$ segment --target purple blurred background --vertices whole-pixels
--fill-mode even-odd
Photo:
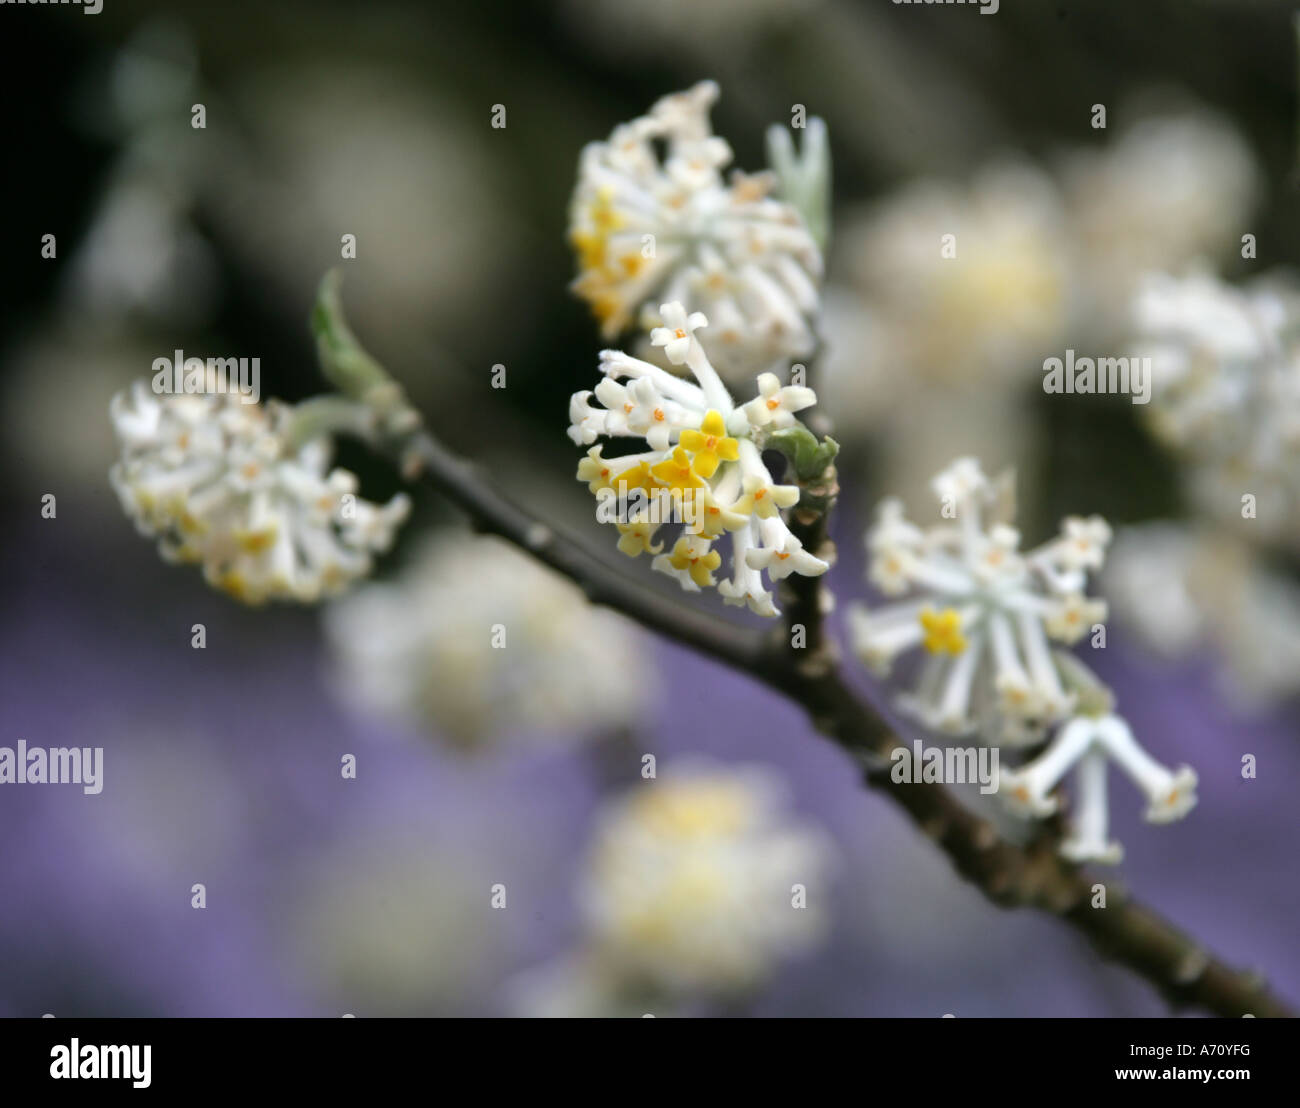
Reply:
[[[768,1016],[1159,1016],[1162,1000],[1052,919],[990,906],[792,706],[719,666],[645,639],[661,694],[626,735],[606,745],[503,744],[464,754],[419,727],[375,719],[342,694],[317,611],[240,609],[187,570],[166,566],[120,513],[105,476],[115,454],[106,409],[111,395],[175,348],[260,355],[266,393],[296,399],[321,387],[305,319],[318,278],[351,228],[363,244],[344,292],[357,330],[404,381],[436,430],[575,531],[599,542],[563,430],[568,393],[592,385],[599,340],[584,308],[567,293],[566,207],[579,149],[668,92],[710,75],[724,87],[715,122],[747,169],[760,165],[762,129],[801,102],[828,120],[835,160],[836,221],[852,228],[908,183],[947,176],[964,182],[1000,151],[1020,152],[1047,173],[1062,149],[1110,151],[1117,140],[1088,129],[1091,103],[1128,104],[1150,92],[1221,118],[1258,162],[1260,266],[1288,263],[1296,236],[1291,5],[1127,1],[1004,6],[999,13],[812,0],[797,5],[662,2],[637,6],[596,4],[429,5],[186,5],[111,0],[97,18],[54,8],[8,9],[0,56],[7,149],[18,152],[3,184],[3,325],[4,603],[0,610],[0,745],[104,747],[105,788],[0,786],[0,1016],[498,1015],[510,1011],[512,981],[583,942],[576,891],[600,803],[636,781],[640,752],[769,765],[788,783],[795,814],[831,835],[838,853],[823,944],[785,962],[754,996],[699,1010]],[[1234,705],[1222,695],[1223,654],[1212,646],[1160,662],[1117,625],[1094,664],[1154,757],[1197,768],[1200,805],[1177,825],[1144,826],[1137,793],[1120,783],[1112,795],[1113,828],[1128,854],[1114,876],[1231,962],[1263,969],[1285,997],[1300,1001],[1296,700]],[[988,472],[1017,460],[1025,477],[1024,532],[1037,541],[1065,514],[1101,512],[1118,524],[1186,514],[1178,472],[1121,405],[1043,406],[1033,353],[1020,400],[991,389]],[[861,537],[867,510],[900,471],[923,483],[932,463],[888,441],[919,439],[929,413],[887,393],[871,413],[890,427],[856,427],[847,404],[832,412],[845,445],[834,586],[843,606],[862,593]],[[349,444],[340,457],[379,501],[400,484],[391,469]],[[865,318],[848,234],[830,256],[830,281]],[[489,427],[479,417],[487,366],[508,363],[512,381]],[[411,534],[449,522],[437,498],[419,493]],[[488,108],[510,103],[511,131],[487,135]],[[57,262],[40,260],[36,243],[48,229],[60,236]],[[190,104],[208,103],[211,132],[189,129]],[[509,910],[490,909],[493,884],[509,885]],[[389,577],[410,551],[406,537],[380,575]],[[40,517],[44,494],[57,495],[57,518]],[[1258,759],[1256,779],[1241,778],[1244,753]],[[357,779],[340,776],[344,755],[356,755]]]

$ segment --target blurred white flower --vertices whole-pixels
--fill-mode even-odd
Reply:
[[[934,417],[937,400],[951,405],[954,391],[960,390],[962,449],[987,454],[994,446],[1013,456],[1028,420],[1001,418],[1017,393],[1040,380],[1035,368],[1075,333],[1105,342],[1123,338],[1129,329],[1131,298],[1142,274],[1152,268],[1179,269],[1196,257],[1221,255],[1236,246],[1254,199],[1258,172],[1246,143],[1226,124],[1206,115],[1148,117],[1108,146],[1066,155],[1054,176],[1025,162],[1006,160],[986,165],[967,186],[920,178],[840,225],[835,248],[847,280],[827,291],[826,353],[817,385],[843,434],[904,432],[888,444],[890,478],[931,467]]]
[[[1143,280],[1134,306],[1142,353],[1152,356],[1153,388],[1147,412],[1155,432],[1187,463],[1191,488],[1199,507],[1218,522],[1230,524],[1242,539],[1300,544],[1300,331],[1300,292],[1284,277],[1267,277],[1242,288],[1232,287],[1201,271],[1182,278],[1153,273]],[[1253,512],[1244,512],[1243,496],[1254,497]]]
[[[570,239],[578,254],[579,274],[572,287],[591,307],[607,340],[638,324],[644,331],[668,323],[655,313],[661,303],[682,302],[690,312],[703,310],[714,325],[704,340],[709,356],[724,377],[749,377],[811,353],[816,345],[812,321],[818,309],[822,261],[819,249],[794,207],[771,197],[776,180],[772,174],[746,175],[736,170],[727,184],[721,172],[733,159],[727,141],[713,135],[708,113],[719,92],[714,82],[702,82],[691,89],[659,100],[648,114],[616,127],[607,141],[591,143],[582,152],[570,214]]]
[[[1232,126],[1214,115],[1192,112],[1150,116],[1138,121],[1110,145],[1094,150],[1078,150],[1065,159],[1060,174],[1067,200],[1074,257],[1072,267],[1079,285],[1076,309],[1085,324],[1123,327],[1130,298],[1142,274],[1151,269],[1180,270],[1198,258],[1217,258],[1237,249],[1258,192],[1259,170],[1249,147]]]
[[[922,179],[909,185],[852,223],[842,224],[836,238],[853,284],[879,328],[879,346],[871,353],[886,370],[888,385],[903,383],[912,375],[953,384],[978,379],[986,384],[1020,378],[1062,334],[1067,312],[1067,261],[1064,255],[1065,234],[1060,201],[1050,177],[1023,163],[999,163],[982,170],[968,186]],[[888,406],[877,408],[875,419],[887,418]]]
[[[325,630],[334,655],[335,681],[344,697],[398,719],[434,727],[451,742],[468,747],[508,739],[571,741],[595,737],[634,723],[655,693],[654,671],[639,633],[621,617],[590,605],[575,586],[498,539],[441,532],[425,542],[396,581],[371,583],[325,610]]]
[[[141,533],[156,538],[165,560],[201,565],[207,582],[243,602],[256,605],[272,599],[311,603],[370,573],[373,553],[387,550],[409,510],[409,500],[400,493],[382,507],[356,497],[357,477],[344,469],[327,470],[331,443],[322,435],[298,445],[292,438],[294,408],[276,403],[243,403],[248,397],[217,389],[211,371],[206,379],[207,393],[157,395],[142,381],[112,399],[110,412],[121,453],[109,477],[122,505]]]
[[[372,835],[357,841],[349,839],[328,854],[296,885],[288,916],[294,927],[284,940],[292,946],[289,959],[302,965],[312,979],[342,1011],[362,1016],[411,1017],[461,1013],[474,1006],[490,983],[491,973],[503,956],[499,940],[482,922],[482,901],[478,867],[489,863],[485,857],[440,853],[436,840],[415,840],[409,835]]]
[[[1197,774],[1187,765],[1172,771],[1159,764],[1140,747],[1124,719],[1109,715],[1078,716],[1065,723],[1051,743],[1033,762],[1016,770],[1002,769],[999,793],[1013,810],[1038,819],[1054,813],[1059,805],[1053,790],[1068,770],[1075,768],[1078,792],[1069,835],[1061,842],[1061,853],[1074,862],[1094,861],[1115,864],[1123,859],[1122,846],[1108,837],[1107,762],[1114,760],[1145,794],[1148,804],[1145,814],[1147,821],[1162,823],[1182,818],[1196,803]]]
[[[1206,614],[1196,598],[1193,584],[1197,545],[1195,534],[1189,527],[1174,523],[1152,523],[1119,528],[1101,578],[1102,589],[1116,602],[1117,618],[1122,625],[1137,630],[1146,646],[1168,660],[1186,655],[1201,643],[1206,632]]]
[[[1050,639],[1073,645],[1106,617],[1106,604],[1084,595],[1087,571],[1100,567],[1111,531],[1100,517],[1065,519],[1060,536],[1022,555],[1019,532],[1010,525],[1015,512],[1010,477],[990,483],[974,458],[961,458],[936,477],[932,487],[947,522],[923,531],[905,518],[899,501],[885,500],[867,537],[870,581],[887,596],[912,596],[869,611],[860,605],[850,611],[850,629],[859,657],[878,674],[888,674],[898,656],[924,646],[927,656],[914,689],[899,698],[899,708],[932,729],[954,734],[982,732],[991,743],[1032,743],[1076,707],[1084,668],[1051,648]]]
[[[801,495],[798,486],[774,484],[761,455],[770,434],[799,425],[793,414],[815,403],[816,396],[809,388],[780,388],[772,375],[759,375],[757,398],[737,406],[704,351],[699,333],[710,323],[701,312],[688,314],[679,302],[662,306],[664,326],[654,330],[652,340],[664,348],[673,363],[687,366],[698,385],[617,350],[602,351],[600,368],[606,376],[593,391],[602,408],[590,405],[591,391],[580,391],[571,397],[569,437],[582,446],[601,438],[643,438],[651,450],[606,459],[603,443],[590,448],[575,476],[586,483],[620,533],[619,549],[630,556],[652,554],[652,568],[676,578],[687,592],[716,586],[726,602],[770,617],[778,614],[762,572],[777,580],[791,572],[817,577],[830,565],[803,548],[780,514],[796,505]],[[662,524],[684,523],[683,531],[668,551],[655,537]],[[723,558],[713,545],[730,538],[730,579],[714,581]]]
[[[786,813],[779,779],[761,765],[723,767],[704,760],[676,763],[661,779],[646,781],[608,805],[598,819],[580,890],[585,943],[580,953],[535,977],[525,990],[525,1006],[534,1013],[592,1015],[634,1007],[637,999],[667,1003],[670,1008],[684,999],[730,995],[760,986],[784,957],[812,947],[826,928],[827,879],[834,856],[828,837]],[[601,1003],[603,1011],[581,1011],[582,1003]]]
[[[192,326],[204,319],[213,302],[218,269],[211,248],[190,222],[186,206],[190,197],[176,195],[180,185],[136,178],[138,174],[122,173],[106,194],[69,267],[70,309],[77,314],[90,313],[117,322],[134,312]]]
[[[1203,649],[1214,650],[1227,666],[1224,692],[1242,709],[1257,708],[1300,691],[1300,585],[1269,568],[1254,549],[1226,534],[1177,523],[1161,522],[1119,529],[1102,581],[1106,592],[1114,599],[1118,621],[1138,634],[1141,642],[1164,658],[1178,659]]]
[[[918,179],[859,215],[839,220],[835,246],[846,281],[826,290],[824,327],[825,349],[815,381],[837,436],[873,435],[880,484],[909,497],[922,494],[921,479],[959,453],[970,453],[1025,468],[1035,426],[1022,407],[1045,352],[1061,347],[1069,309],[1069,279],[1065,224],[1060,199],[1050,178],[1023,162],[1007,161],[986,166],[968,185]]]

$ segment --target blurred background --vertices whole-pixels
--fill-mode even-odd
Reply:
[[[566,587],[488,541],[468,555],[453,514],[427,491],[374,584],[325,609],[243,609],[159,557],[121,513],[105,475],[115,456],[108,399],[171,352],[260,357],[263,394],[296,400],[322,389],[306,320],[319,278],[355,234],[342,293],[355,331],[405,385],[437,433],[614,558],[573,472],[579,454],[563,434],[568,395],[593,384],[600,340],[586,307],[568,291],[567,209],[580,149],[670,92],[713,77],[723,90],[713,121],[747,171],[763,168],[763,131],[800,104],[829,123],[835,183],[819,393],[843,448],[834,589],[843,600],[863,594],[861,536],[877,499],[899,492],[928,520],[925,481],[961,452],[1020,472],[1022,532],[1036,545],[1064,514],[1104,514],[1116,528],[1110,645],[1096,666],[1154,757],[1198,769],[1201,804],[1182,824],[1147,829],[1131,792],[1113,805],[1128,857],[1116,876],[1230,960],[1264,969],[1284,995],[1300,999],[1294,781],[1300,780],[1300,518],[1258,542],[1196,498],[1196,452],[1169,447],[1126,399],[1045,396],[1040,364],[1064,351],[1123,354],[1135,339],[1131,303],[1143,272],[1211,271],[1233,286],[1293,266],[1298,238],[1295,37],[1290,4],[1233,0],[1004,4],[1000,11],[833,0],[527,4],[106,3],[94,17],[74,7],[5,7],[0,43],[6,171],[1,179],[4,568],[0,632],[0,745],[103,746],[105,789],[0,789],[0,1015],[490,1015],[549,1012],[841,1016],[1158,1016],[1160,999],[1049,919],[992,908],[784,701],[579,602]],[[719,872],[746,926],[723,934],[670,908],[693,884]],[[797,930],[769,925],[744,897],[805,882],[810,905]],[[392,469],[346,441],[337,455],[376,501],[401,487]],[[653,811],[637,795],[645,753],[675,790]],[[521,631],[501,664],[475,630],[499,621]],[[951,228],[972,247],[941,273],[935,242]],[[1258,778],[1241,778],[1242,754],[1257,756]]]

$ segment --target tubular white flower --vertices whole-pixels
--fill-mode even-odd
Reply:
[[[1058,804],[1052,792],[1064,776],[1087,751],[1092,744],[1093,730],[1090,719],[1080,717],[1072,720],[1061,728],[1056,738],[1036,760],[1017,770],[1001,768],[999,792],[1011,808],[1022,814],[1041,818],[1056,813]]]
[[[660,312],[665,325],[651,329],[650,338],[652,345],[664,347],[666,357],[676,366],[686,362],[696,330],[707,326],[707,319],[703,312],[695,312],[688,315],[680,304],[664,305]]]
[[[1103,864],[1117,864],[1123,860],[1123,847],[1119,842],[1109,839],[1108,832],[1109,823],[1106,752],[1093,746],[1080,757],[1076,770],[1077,793],[1076,808],[1071,824],[1070,832],[1062,841],[1059,852],[1066,858],[1077,863],[1093,861]]]
[[[1197,777],[1191,767],[1183,766],[1173,772],[1160,765],[1139,745],[1127,724],[1117,717],[1104,717],[1097,725],[1098,734],[1108,756],[1116,762],[1147,797],[1148,806],[1144,814],[1148,822],[1164,823],[1180,819],[1195,806]]]
[[[1120,862],[1123,855],[1122,847],[1108,838],[1107,762],[1114,761],[1147,796],[1146,820],[1162,823],[1182,818],[1195,806],[1197,776],[1189,766],[1170,770],[1156,762],[1137,742],[1128,724],[1118,716],[1107,714],[1098,716],[1078,716],[1066,723],[1046,749],[1035,760],[1019,769],[1001,769],[999,794],[1010,808],[1020,814],[1040,818],[1053,814],[1059,805],[1052,791],[1070,770],[1075,768],[1078,790],[1070,835],[1062,842],[1061,853],[1074,861]]]
[[[657,330],[654,339],[693,374],[696,384],[622,352],[607,350],[600,357],[605,378],[593,393],[604,408],[590,406],[591,391],[575,393],[570,404],[570,439],[583,446],[599,437],[644,439],[650,450],[607,460],[600,443],[579,464],[577,475],[598,499],[609,499],[620,506],[614,522],[621,534],[619,549],[632,556],[653,553],[652,569],[673,576],[687,592],[717,586],[726,603],[746,606],[765,617],[779,614],[761,573],[777,580],[794,573],[813,577],[827,571],[829,564],[803,548],[780,514],[799,503],[799,487],[774,484],[760,454],[770,431],[798,424],[792,413],[816,402],[812,389],[800,389],[777,405],[788,404],[788,423],[771,419],[755,425],[746,414],[755,403],[767,405],[772,390],[744,406],[737,406],[709,360],[697,333],[709,325],[702,313],[687,314],[680,304],[665,304],[660,311],[668,326]],[[662,551],[655,538],[659,525],[683,523],[682,534]],[[714,574],[723,568],[722,555],[714,546],[730,538],[730,574],[719,582]]]
[[[294,410],[278,403],[246,404],[230,392],[158,396],[142,381],[114,397],[109,410],[122,452],[109,477],[122,505],[141,533],[156,538],[164,559],[200,565],[208,582],[244,603],[257,604],[274,599],[313,603],[371,572],[373,553],[386,551],[409,510],[409,500],[401,493],[382,506],[357,498],[355,475],[338,468],[328,471],[329,443],[323,435],[297,446],[289,436]]]
[[[1063,672],[1048,640],[1073,643],[1106,615],[1105,603],[1083,596],[1086,569],[1099,566],[1111,531],[1102,519],[1066,519],[1061,536],[1026,554],[1019,553],[1020,535],[1009,523],[1006,490],[988,481],[974,458],[960,458],[935,478],[932,487],[952,521],[924,531],[907,521],[897,500],[885,500],[867,537],[870,580],[890,596],[908,599],[851,614],[850,628],[860,658],[878,674],[887,675],[895,658],[923,645],[929,654],[916,687],[899,699],[900,707],[931,728],[959,735],[981,730],[994,742],[1031,743],[1075,707],[1074,670]]]
[[[692,312],[703,311],[715,324],[705,343],[711,360],[729,380],[812,354],[815,342],[811,320],[818,310],[822,262],[820,249],[793,207],[770,197],[776,182],[772,174],[748,176],[735,171],[729,185],[721,173],[733,158],[727,142],[713,135],[708,113],[719,93],[716,83],[705,81],[687,91],[663,98],[646,115],[616,128],[607,141],[591,143],[582,152],[570,214],[570,239],[578,255],[579,273],[572,288],[589,303],[609,340],[635,324],[652,331],[654,345],[664,346],[672,364],[680,364],[681,338],[668,339],[681,325],[654,315],[660,303],[682,302]],[[657,154],[654,143],[663,143],[665,156]]]
[[[1105,621],[1107,614],[1107,604],[1103,601],[1090,599],[1079,593],[1071,593],[1054,602],[1045,610],[1043,625],[1049,636],[1058,641],[1072,645],[1084,637],[1090,628]]]
[[[766,570],[774,580],[784,579],[793,573],[814,577],[825,571],[826,564],[803,549],[801,541],[790,532],[778,515],[761,521],[759,527],[766,546],[762,548],[746,550],[743,561],[753,570]]]
[[[795,422],[794,413],[816,404],[816,395],[812,389],[801,386],[781,386],[779,378],[775,374],[765,373],[758,376],[759,397],[744,406],[745,414],[753,426],[766,426],[770,424],[777,428],[792,426]]]

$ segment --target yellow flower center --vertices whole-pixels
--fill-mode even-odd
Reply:
[[[961,630],[961,615],[954,609],[950,607],[937,612],[931,608],[924,608],[920,614],[920,622],[924,632],[924,646],[930,653],[943,653],[960,654],[967,646],[966,640]]]

